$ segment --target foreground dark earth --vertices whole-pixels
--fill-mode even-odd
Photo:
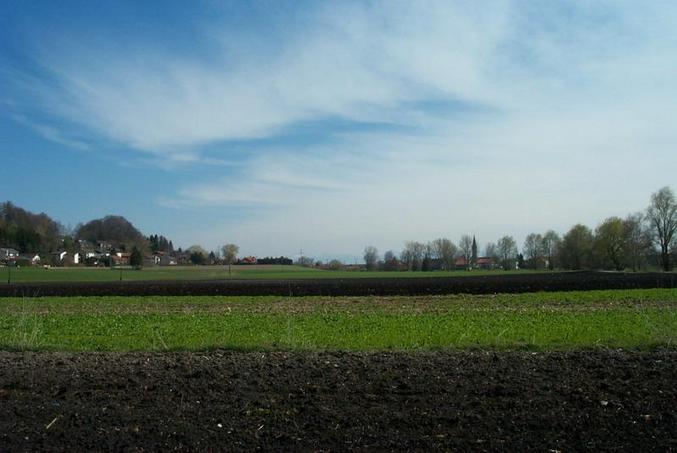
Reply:
[[[585,450],[662,451],[677,450],[677,352],[622,352],[618,351],[555,353],[508,352],[353,353],[258,352],[254,353],[216,351],[203,353],[99,353],[89,354],[0,352],[0,451],[62,450],[67,451],[96,450],[311,450],[338,451],[360,449],[432,451],[442,449],[459,450],[564,451]]]

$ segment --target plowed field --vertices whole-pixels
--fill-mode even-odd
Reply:
[[[65,282],[0,284],[0,297],[81,296],[104,296],[108,295],[137,296],[161,295],[166,296],[232,295],[326,296],[409,295],[518,293],[544,291],[556,291],[651,288],[677,288],[677,275],[670,273],[558,272],[554,273],[486,275],[455,277],[388,278],[306,279],[272,280],[163,281],[93,282]]]
[[[632,352],[610,351],[544,353],[522,352],[439,352],[399,353],[291,352],[122,353],[0,353],[0,451],[82,451],[89,450],[142,451],[170,450],[281,451],[413,450],[430,451],[445,449],[465,451],[667,451],[677,448],[677,355],[676,351]]]

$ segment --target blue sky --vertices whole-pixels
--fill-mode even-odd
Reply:
[[[245,254],[295,255],[301,247],[307,255],[350,259],[371,243],[382,251],[401,248],[404,241],[476,234],[481,244],[511,233],[520,243],[526,234],[552,228],[562,233],[578,221],[593,227],[606,217],[644,209],[652,192],[665,185],[674,186],[677,167],[677,7],[674,2],[572,1],[194,2],[3,1],[0,7],[0,157],[4,167],[0,197],[32,210],[46,212],[68,225],[109,214],[125,215],[146,234],[161,233],[185,247],[198,243],[211,250],[226,242],[236,242]]]

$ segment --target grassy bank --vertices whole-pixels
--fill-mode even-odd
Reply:
[[[467,348],[525,348],[537,350],[588,348],[592,347],[635,348],[673,347],[677,342],[677,289],[654,289],[649,290],[601,291],[480,296],[399,297],[305,298],[255,297],[156,297],[134,298],[106,297],[18,299],[0,299],[0,348],[86,351],[101,350],[199,350],[215,348],[242,349],[330,349],[353,350]]]

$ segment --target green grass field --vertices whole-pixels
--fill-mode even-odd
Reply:
[[[256,350],[287,349],[314,350],[424,350],[446,348],[477,348],[550,350],[600,348],[650,349],[658,347],[673,348],[677,343],[677,289],[653,289],[524,294],[484,296],[358,297],[150,297],[136,298],[122,297],[40,298],[32,299],[0,298],[0,349],[13,350],[119,351],[142,350],[206,350],[216,348]]]
[[[38,267],[10,268],[0,268],[0,285],[7,283],[9,277],[12,283],[31,282],[95,282],[118,281],[167,280],[213,280],[236,279],[275,279],[332,278],[368,278],[372,277],[393,278],[407,278],[457,276],[472,276],[489,274],[498,275],[533,272],[524,270],[518,271],[460,271],[444,272],[440,271],[428,272],[378,272],[356,271],[335,271],[297,266],[266,265],[262,266],[233,266],[231,276],[225,266],[188,266],[166,267],[147,267],[140,270],[78,267],[45,269]]]

